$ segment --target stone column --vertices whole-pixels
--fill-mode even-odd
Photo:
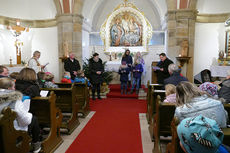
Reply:
[[[184,39],[187,39],[189,43],[189,47],[188,56],[192,58],[189,60],[188,64],[185,64],[182,68],[182,72],[189,80],[189,81],[193,82],[193,68],[194,48],[194,42],[195,26],[195,22],[197,14],[197,11],[193,9],[191,10],[187,9],[181,10],[183,9],[179,10],[169,10],[166,15],[167,20],[168,24],[168,56],[172,59],[179,56],[179,52],[181,43]],[[178,64],[179,66],[179,61]]]
[[[79,61],[81,65],[82,61],[82,21],[83,17],[80,15],[66,14],[62,14],[58,16],[57,17],[58,36],[58,43],[59,57],[64,57],[64,43],[68,45],[68,51],[70,52],[74,52],[76,55],[76,57]],[[59,77],[61,78],[63,74],[64,70],[64,65],[63,60],[60,59],[59,62]]]

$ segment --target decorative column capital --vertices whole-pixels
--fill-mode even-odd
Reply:
[[[182,9],[178,10],[168,10],[168,12],[166,14],[166,18],[168,21],[171,20],[185,19],[189,19],[196,20],[196,19],[198,12],[197,10],[191,9]]]

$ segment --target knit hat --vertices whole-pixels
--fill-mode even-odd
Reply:
[[[218,147],[222,144],[223,138],[224,137],[223,133],[216,122],[216,121],[205,117],[201,115],[199,115],[199,116],[191,118],[187,118],[181,121],[182,122],[178,125],[177,130],[178,136],[182,144],[188,153],[217,153]]]
[[[199,86],[199,89],[206,92],[212,96],[217,96],[218,94],[218,89],[217,85],[214,84],[209,82],[206,82],[202,84]]]

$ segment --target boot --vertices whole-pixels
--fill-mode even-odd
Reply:
[[[95,95],[95,93],[92,93],[92,100],[96,100]]]
[[[124,89],[124,92],[126,96],[127,94],[127,89]]]

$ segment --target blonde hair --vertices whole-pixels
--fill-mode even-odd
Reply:
[[[198,87],[191,83],[186,81],[183,81],[179,83],[176,87],[176,97],[177,105],[181,105],[190,103],[193,98],[201,96],[206,93],[201,91]]]
[[[79,77],[83,76],[81,75],[84,74],[84,71],[82,70],[78,70],[77,72],[77,76]]]
[[[0,88],[3,89],[7,89],[12,88],[15,84],[15,83],[12,79],[5,77],[4,78],[0,78]]]
[[[167,96],[171,94],[175,94],[176,92],[176,86],[172,84],[167,84],[165,87],[166,92],[166,96]]]
[[[17,80],[32,81],[36,81],[36,73],[33,69],[29,68],[23,68],[19,73],[18,77],[17,75]]]
[[[19,74],[19,72],[12,72],[9,76],[11,77],[9,78],[16,79],[17,79],[17,77]]]

